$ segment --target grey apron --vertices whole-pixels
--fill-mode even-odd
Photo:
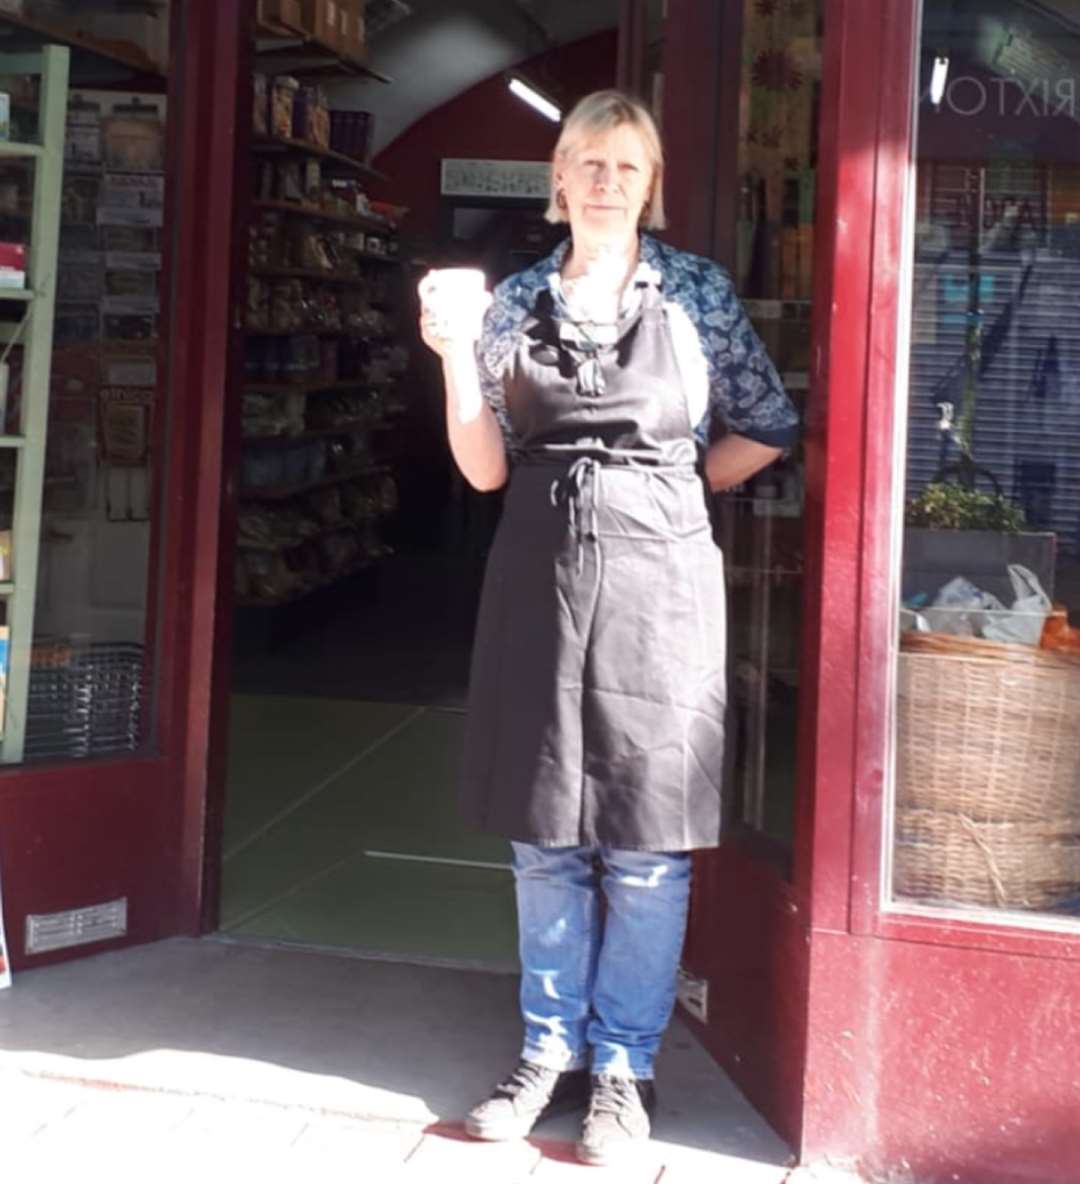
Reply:
[[[620,324],[617,343],[600,351],[601,393],[582,393],[579,356],[562,343],[552,295],[544,291],[509,368],[506,406],[526,453],[513,470],[485,577],[473,654],[464,758],[463,809],[475,828],[546,846],[598,846],[665,852],[718,845],[725,709],[725,594],[722,556],[712,535],[686,400],[659,291],[648,286],[638,314]]]

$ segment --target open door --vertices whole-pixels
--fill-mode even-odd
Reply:
[[[139,49],[40,19],[0,13],[16,142],[30,144],[23,156],[5,143],[1,237],[33,247],[27,292],[0,293],[0,307],[30,309],[20,334],[7,334],[12,379],[3,445],[9,476],[0,481],[13,546],[5,585],[8,697],[0,774],[0,864],[9,947],[15,970],[198,928],[220,485],[213,471],[220,446],[230,281],[228,269],[207,265],[230,251],[236,63],[242,5],[172,0],[155,44]],[[56,68],[68,51],[70,46],[70,99]],[[45,74],[25,78],[44,48]]]
[[[712,257],[729,268],[739,296],[803,417],[803,435],[798,447],[744,487],[715,498],[716,529],[727,560],[730,652],[726,786],[729,835],[721,849],[698,855],[681,997],[686,1013],[697,1020],[703,1041],[783,1136],[796,1147],[800,1136],[809,970],[808,866],[801,854],[810,836],[810,732],[816,674],[813,610],[816,596],[814,456],[826,387],[811,365],[816,342],[828,328],[828,247],[823,232],[829,161],[820,155],[819,128],[830,82],[822,74],[826,40],[836,32],[826,22],[826,0],[766,3],[761,0],[674,0],[668,5],[664,42],[664,133],[669,159],[668,199],[675,245]]]

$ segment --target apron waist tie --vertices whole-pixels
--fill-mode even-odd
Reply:
[[[575,536],[577,548],[576,572],[579,576],[583,571],[585,542],[597,542],[599,535],[599,512],[602,502],[601,474],[603,466],[597,458],[585,456],[576,460],[562,477],[555,479],[551,484],[550,497],[552,506],[558,509],[563,502],[567,505],[569,525]]]

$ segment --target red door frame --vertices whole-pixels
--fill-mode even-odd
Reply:
[[[221,438],[231,282],[228,269],[211,265],[230,249],[233,202],[236,68],[243,26],[243,0],[180,0],[173,6],[169,80],[167,232],[164,311],[170,327],[165,350],[164,453],[156,494],[160,510],[150,585],[157,639],[151,674],[157,740],[156,755],[0,769],[0,843],[9,949],[15,970],[198,929],[207,832],[206,794],[211,718],[212,641],[217,623]],[[26,958],[22,936],[26,917],[122,898],[128,898],[128,933],[118,941]]]
[[[185,57],[192,115],[180,160],[190,199],[178,236],[178,256],[184,271],[177,303],[189,317],[185,342],[176,342],[173,364],[180,367],[189,414],[186,458],[192,467],[182,487],[192,492],[183,523],[187,530],[174,578],[189,595],[188,646],[177,645],[187,670],[172,681],[178,712],[183,718],[180,800],[179,928],[185,932],[204,932],[212,923],[217,905],[227,733],[232,594],[232,539],[222,528],[233,493],[225,459],[229,453],[228,394],[235,342],[232,327],[242,272],[232,264],[242,243],[237,232],[242,176],[236,165],[251,134],[250,107],[241,97],[250,94],[253,6],[251,0],[185,0],[191,14]]]

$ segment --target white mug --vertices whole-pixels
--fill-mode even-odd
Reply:
[[[486,292],[486,278],[482,270],[474,268],[448,268],[434,270],[425,277],[420,286],[420,296],[424,311],[438,322],[441,335],[446,335],[460,318],[470,321],[476,314],[477,309]]]

